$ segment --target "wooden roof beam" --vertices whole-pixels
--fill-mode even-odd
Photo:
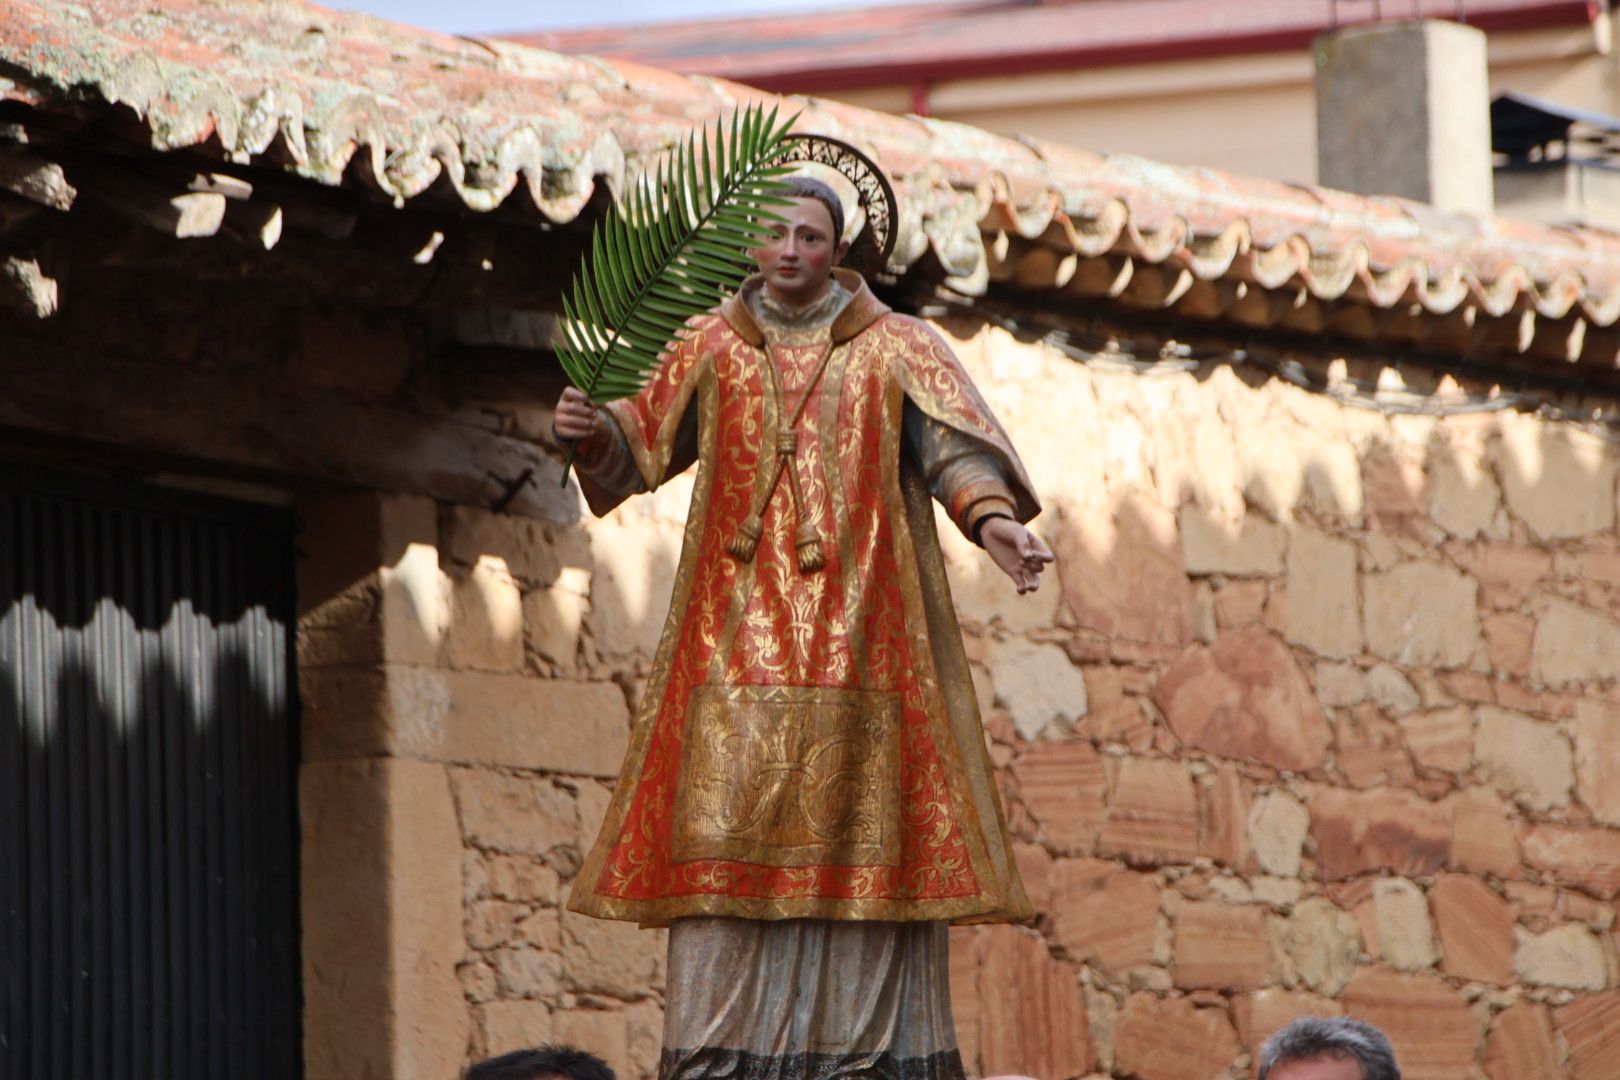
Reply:
[[[72,176],[85,195],[128,222],[179,239],[209,237],[218,233],[224,222],[227,197],[216,191],[192,191],[96,160],[85,159],[70,164]]]
[[[60,299],[59,287],[56,280],[44,273],[37,259],[21,254],[0,254],[0,305],[17,312],[40,319],[48,318],[58,310]]]
[[[15,145],[0,145],[0,187],[36,204],[54,210],[66,212],[71,209],[78,193],[59,164],[37,156]]]

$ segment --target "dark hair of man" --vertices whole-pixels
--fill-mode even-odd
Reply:
[[[834,232],[829,241],[836,246],[841,241],[845,222],[844,211],[841,199],[831,186],[813,177],[802,174],[795,174],[783,179],[788,188],[782,193],[788,197],[813,199],[823,204],[830,214]]]
[[[614,1071],[599,1057],[574,1047],[553,1045],[515,1051],[477,1063],[467,1069],[463,1080],[544,1080],[555,1077],[564,1080],[616,1080]]]
[[[1288,1062],[1306,1062],[1329,1058],[1359,1061],[1363,1080],[1402,1080],[1391,1043],[1382,1032],[1366,1022],[1343,1017],[1303,1017],[1285,1026],[1264,1043],[1259,1053],[1258,1080],[1266,1080],[1274,1068]]]

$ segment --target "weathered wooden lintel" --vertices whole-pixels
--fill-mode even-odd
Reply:
[[[486,507],[560,523],[578,520],[577,491],[560,487],[561,463],[538,445],[499,434],[452,417],[427,415],[397,405],[362,402],[272,379],[250,387],[224,374],[103,356],[65,355],[60,343],[0,330],[0,408],[0,427],[197,462],[200,472],[227,473],[234,469],[284,479],[291,485],[338,485],[426,495],[453,503]]]

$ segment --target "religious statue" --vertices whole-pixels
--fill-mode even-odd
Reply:
[[[841,196],[819,179],[794,175],[768,239],[754,251],[759,271],[716,308],[691,320],[640,391],[601,406],[573,387],[556,404],[555,433],[573,445],[581,490],[597,515],[697,464],[698,469],[667,621],[637,714],[625,764],[600,834],[571,890],[572,911],[670,928],[662,1080],[722,1077],[775,1080],[869,1077],[954,1080],[964,1075],[949,1007],[946,925],[953,922],[1024,920],[1032,914],[1013,859],[937,539],[931,497],[1023,592],[1035,589],[1052,553],[1024,524],[1040,509],[1017,455],[951,350],[929,327],[880,303],[860,274],[838,266],[847,249]]]

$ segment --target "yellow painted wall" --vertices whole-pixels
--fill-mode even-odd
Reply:
[[[927,88],[931,115],[1007,134],[1025,135],[1090,149],[1126,152],[1170,163],[1209,166],[1238,173],[1298,182],[1315,182],[1316,125],[1312,59],[1307,49],[1295,52],[1222,57],[1063,72],[1047,72],[938,82]],[[1613,27],[1607,20],[1594,27],[1493,34],[1490,43],[1492,93],[1517,89],[1568,105],[1620,116],[1620,60],[1608,49]],[[827,95],[869,108],[905,113],[913,106],[909,86],[885,86],[838,92]]]

